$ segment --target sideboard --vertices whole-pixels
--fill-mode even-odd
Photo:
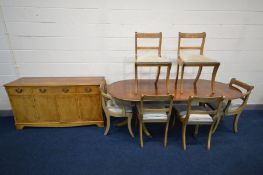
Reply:
[[[14,116],[15,124],[17,129],[22,129],[26,126],[35,127],[67,127],[74,126],[91,125],[95,124],[99,127],[103,127],[104,123],[102,113],[101,100],[99,86],[105,81],[104,77],[24,77],[4,85],[9,97]]]

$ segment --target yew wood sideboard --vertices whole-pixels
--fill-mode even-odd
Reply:
[[[92,125],[94,124],[100,127],[104,127],[104,123],[102,113],[101,100],[99,86],[104,81],[104,77],[28,77],[26,78],[21,78],[5,85],[6,91],[7,91],[14,115],[15,123],[17,129],[22,129],[26,126],[35,127],[64,127],[88,125]]]

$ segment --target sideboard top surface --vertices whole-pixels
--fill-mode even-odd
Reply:
[[[100,85],[101,83],[104,79],[104,77],[23,77],[11,82],[4,85],[5,87],[14,86],[67,86],[86,85]]]

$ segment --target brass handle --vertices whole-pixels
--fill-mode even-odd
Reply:
[[[87,93],[92,91],[92,89],[88,87],[86,87],[85,89],[85,93],[86,91]]]
[[[69,91],[69,89],[65,88],[64,88],[61,90],[65,93],[68,93]]]
[[[23,89],[19,88],[18,87],[15,91],[18,93],[22,93],[23,91]]]
[[[42,93],[44,93],[48,90],[46,89],[40,89],[38,90]]]

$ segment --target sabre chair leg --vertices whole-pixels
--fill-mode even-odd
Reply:
[[[143,147],[143,132],[142,134],[143,130],[142,132],[143,127],[143,123],[140,121],[139,125],[141,126],[139,127],[140,133],[140,145],[142,149]]]
[[[135,137],[134,136],[131,126],[132,116],[131,114],[128,118],[128,129],[131,136],[131,137]]]
[[[137,94],[138,90],[138,67],[135,63],[135,85],[136,83],[135,87],[135,91]]]
[[[213,123],[210,127],[208,135],[207,149],[208,150],[210,150],[211,146],[211,139],[213,131],[214,125]]]
[[[165,131],[164,142],[164,147],[168,146],[167,145],[168,132],[169,126],[169,122],[167,122],[165,127]]]
[[[198,135],[199,125],[196,125],[195,127],[194,136],[196,137]]]
[[[107,124],[106,123],[106,128],[104,133],[105,137],[108,133],[110,128],[110,116],[106,114]]]
[[[184,67],[186,66],[182,65],[181,72],[180,86],[180,93],[183,93],[183,81],[184,71]]]
[[[237,114],[235,117],[233,124],[233,129],[236,134],[238,131],[238,123],[240,115],[241,114]]]
[[[152,137],[149,131],[144,123],[143,124],[143,130],[145,134],[149,137]]]
[[[168,65],[167,68],[166,81],[166,91],[168,95],[169,91],[169,86],[170,82],[169,84],[170,79],[170,75],[171,65]]]
[[[214,67],[212,74],[211,84],[212,94],[216,93],[215,92],[215,80],[217,72],[218,69],[220,64],[216,64]]]
[[[196,77],[194,81],[194,88],[196,88],[197,81],[199,80],[202,70],[202,66],[199,66],[198,72]]]
[[[158,85],[159,75],[160,77],[161,66],[158,66],[157,74],[155,82],[155,87],[156,89]]]
[[[219,124],[220,124],[221,120],[222,117],[221,117],[219,118],[218,118],[214,126],[212,133],[214,134],[216,130],[217,129]]]
[[[178,79],[179,75],[179,71],[180,69],[179,68],[179,64],[177,64],[177,69],[175,83],[175,91],[177,88]]]
[[[183,150],[186,150],[186,126],[188,125],[184,124],[182,126],[182,144]]]

